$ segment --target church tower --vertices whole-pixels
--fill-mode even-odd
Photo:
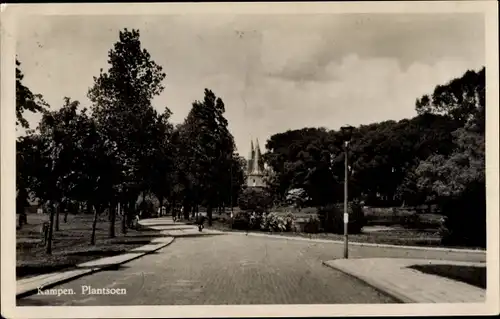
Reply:
[[[247,161],[247,187],[265,187],[264,176],[264,161],[263,161],[258,140],[256,140],[256,144],[255,148],[252,140],[251,142],[251,148],[248,160]]]

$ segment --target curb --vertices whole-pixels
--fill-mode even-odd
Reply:
[[[384,244],[366,243],[349,241],[349,245],[358,246],[374,247],[383,248],[391,248],[408,249],[428,251],[453,252],[462,253],[466,253],[481,254],[486,255],[486,251],[484,250],[448,248],[437,247],[427,246],[412,246],[398,245]],[[251,232],[245,233],[246,232],[228,231],[221,231],[227,234],[248,235],[248,236],[263,237],[279,238],[283,239],[308,241],[339,244],[344,244],[344,241],[324,239],[314,238],[310,238],[295,236],[286,236],[255,233]]]
[[[65,283],[78,278],[104,270],[112,268],[126,263],[157,251],[170,245],[175,241],[175,237],[165,237],[170,239],[170,241],[165,243],[161,246],[150,251],[139,253],[140,254],[131,258],[117,263],[101,266],[97,266],[81,273],[60,280],[56,280],[47,284],[42,285],[43,288],[46,289]],[[38,287],[36,288],[29,289],[16,294],[16,299],[23,298],[38,292]],[[73,270],[78,270],[78,266],[77,268]]]
[[[371,287],[381,293],[390,297],[394,299],[399,303],[415,303],[417,302],[407,296],[387,287],[384,287],[372,279],[364,276],[355,275],[352,273],[340,267],[337,267],[327,263],[327,261],[323,261],[322,264],[327,267],[342,272],[342,273],[358,280]]]

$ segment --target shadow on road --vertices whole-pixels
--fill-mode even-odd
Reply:
[[[227,235],[222,233],[221,234],[217,234],[213,233],[214,234],[204,233],[194,233],[192,234],[187,234],[171,235],[172,237],[177,238],[187,238],[204,237],[211,237],[216,236]]]

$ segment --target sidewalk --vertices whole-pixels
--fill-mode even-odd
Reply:
[[[400,301],[406,303],[484,303],[486,300],[486,290],[464,283],[434,275],[425,274],[413,269],[407,267],[420,264],[442,264],[465,265],[486,267],[486,263],[476,263],[449,261],[433,261],[418,259],[380,258],[365,258],[361,259],[342,259],[327,261],[324,262],[325,265],[355,277]]]
[[[230,233],[216,230],[208,229],[203,229],[202,232],[199,231],[197,225],[192,225],[188,224],[184,221],[173,222],[170,217],[159,217],[161,218],[146,219],[141,221],[141,225],[156,230],[160,231],[164,236],[179,237],[202,236],[231,234]]]
[[[40,288],[46,289],[73,279],[105,269],[114,267],[158,250],[169,245],[174,241],[174,237],[160,237],[152,240],[151,243],[131,250],[127,253],[115,256],[102,258],[77,265],[75,269],[36,276],[19,280],[16,281],[16,298],[24,297],[38,292],[39,287]]]

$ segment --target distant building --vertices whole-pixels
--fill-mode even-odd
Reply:
[[[265,187],[266,185],[264,179],[265,166],[262,157],[258,140],[256,140],[256,148],[251,140],[251,148],[247,162],[247,187]]]

